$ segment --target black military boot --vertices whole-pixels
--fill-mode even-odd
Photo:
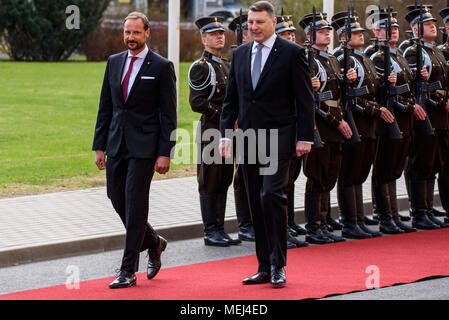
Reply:
[[[427,180],[410,179],[408,186],[410,205],[410,214],[412,217],[412,226],[418,229],[428,230],[437,229],[440,227],[435,224],[428,218],[427,213]]]
[[[337,196],[340,216],[342,220],[343,225],[342,230],[342,236],[346,238],[353,239],[364,239],[371,238],[371,235],[366,233],[362,230],[360,228],[357,223],[357,215],[356,196],[354,186],[344,187],[337,184]]]
[[[229,243],[223,239],[219,232],[217,228],[216,201],[217,201],[216,195],[200,195],[200,204],[201,212],[204,228],[204,241],[205,245],[223,247],[229,246]]]
[[[217,229],[219,233],[223,238],[223,239],[229,243],[229,245],[237,245],[243,242],[239,239],[232,239],[224,230],[224,224],[226,208],[227,193],[219,193],[221,194],[217,194],[216,209],[217,215]]]
[[[307,232],[305,238],[306,242],[314,244],[323,244],[332,243],[333,241],[325,236],[322,232],[320,228],[321,220],[320,215],[321,193],[305,192],[305,206],[306,228]]]
[[[331,211],[332,211],[331,207],[330,192],[328,192],[327,200],[328,198],[327,211],[326,221],[327,223],[328,231],[333,231],[342,230],[343,225],[331,217]]]
[[[429,179],[431,180],[427,180],[427,209],[428,207],[427,215],[429,219],[430,220],[435,224],[442,228],[445,228],[449,227],[449,224],[446,223],[438,219],[435,215],[436,210],[437,209],[433,208],[434,190],[435,179]]]
[[[372,219],[378,221],[379,221],[379,214],[377,206],[376,195],[374,191],[374,178],[372,178],[372,186],[371,190],[372,200],[372,208],[373,206],[372,215]]]
[[[396,189],[396,181],[393,181],[388,184],[390,200],[391,215],[393,220],[397,227],[398,227],[402,230],[407,233],[411,232],[415,232],[418,231],[414,228],[409,226],[401,221],[401,220],[398,213],[399,212],[398,207]]]
[[[395,224],[392,218],[391,213],[391,206],[390,201],[389,188],[388,184],[384,184],[376,185],[373,180],[372,188],[372,192],[375,196],[378,215],[379,221],[379,229],[382,233],[389,234],[399,234],[404,232]]]
[[[250,212],[249,207],[246,191],[243,187],[239,187],[234,190],[234,195],[236,212],[239,229],[238,238],[243,241],[255,241],[255,235]]]
[[[306,230],[302,227],[300,225],[296,224],[294,217],[295,217],[294,206],[294,197],[295,191],[294,193],[295,188],[293,184],[291,191],[288,192],[287,197],[288,218],[288,227],[292,230],[294,234],[299,235],[304,235],[306,234]]]
[[[362,186],[361,184],[354,187],[355,191],[356,199],[357,221],[358,226],[359,225],[360,229],[366,233],[371,235],[373,237],[379,237],[383,235],[379,232],[374,231],[368,228],[365,223],[364,207],[363,202],[363,193]]]
[[[346,239],[342,237],[336,235],[332,233],[329,229],[327,221],[327,216],[329,211],[330,203],[330,192],[325,192],[321,193],[321,200],[320,217],[321,219],[320,224],[320,228],[324,236],[334,241],[335,242],[341,242],[346,241]]]

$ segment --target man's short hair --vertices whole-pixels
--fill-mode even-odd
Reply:
[[[274,7],[270,2],[266,1],[259,1],[253,4],[249,7],[249,11],[258,12],[266,11],[270,16],[274,17]]]
[[[128,20],[131,19],[141,19],[144,25],[144,29],[147,30],[149,29],[149,21],[145,14],[142,13],[137,11],[136,11],[129,13],[127,17],[125,18],[124,23]]]

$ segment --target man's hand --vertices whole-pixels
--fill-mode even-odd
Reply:
[[[426,113],[422,107],[421,105],[415,104],[414,115],[417,119],[422,121],[426,119]]]
[[[301,157],[301,156],[310,152],[312,144],[310,143],[301,142],[297,142],[296,147],[296,153],[297,157]]]
[[[350,68],[352,69],[349,69],[347,73],[347,77],[349,81],[353,82],[357,80],[357,73],[354,68]]]
[[[397,81],[397,77],[395,73],[393,72],[391,72],[390,77],[389,75],[388,79],[391,84],[391,85],[395,86]]]
[[[154,171],[158,172],[160,174],[164,174],[168,172],[170,167],[170,159],[169,157],[159,156],[156,161],[154,168]]]
[[[229,159],[230,157],[231,159],[231,141],[229,140],[221,140],[220,142],[219,149],[221,157]]]
[[[342,120],[337,128],[342,134],[346,139],[347,139],[351,138],[352,134],[352,132],[350,128],[348,123],[344,120]]]
[[[421,71],[421,75],[424,80],[427,80],[429,76],[429,74],[426,66],[423,66],[422,70]]]
[[[384,107],[381,107],[381,117],[385,122],[389,123],[393,123],[394,121],[394,117],[390,111]]]
[[[104,170],[106,167],[105,154],[103,150],[96,150],[95,163],[97,166],[99,170]]]
[[[312,80],[312,86],[314,91],[316,92],[320,89],[321,85],[321,84],[320,80],[316,77],[314,77],[310,80]]]

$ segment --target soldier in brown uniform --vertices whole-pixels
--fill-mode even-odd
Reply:
[[[225,43],[224,28],[222,24],[224,19],[220,17],[203,17],[194,22],[200,30],[201,39],[205,49],[202,58],[194,62],[190,68],[189,73],[190,96],[189,100],[192,110],[202,114],[197,133],[198,154],[200,162],[197,166],[197,176],[199,188],[201,212],[204,226],[204,241],[206,245],[217,246],[227,246],[240,243],[239,239],[232,239],[224,230],[224,222],[227,192],[233,177],[233,164],[226,164],[223,158],[221,163],[212,163],[206,160],[203,150],[212,144],[220,144],[213,138],[203,139],[203,133],[209,129],[219,129],[219,123],[223,101],[225,97],[227,78],[230,66],[229,62],[220,56]]]
[[[368,93],[354,99],[355,106],[353,113],[354,120],[360,137],[360,142],[345,144],[341,168],[337,186],[337,196],[343,225],[342,236],[349,238],[361,239],[382,235],[366,227],[363,205],[363,195],[362,184],[367,179],[374,159],[376,138],[376,125],[378,119],[391,123],[395,120],[392,114],[378,103],[377,90],[380,84],[374,65],[370,59],[363,54],[362,50],[364,43],[363,29],[358,21],[358,17],[355,15],[350,18],[352,37],[349,43],[351,50],[350,56],[351,66],[356,70],[358,77],[353,86],[360,89],[366,86]],[[339,12],[332,19],[332,25],[340,37],[345,37],[345,24],[348,14],[347,12]],[[396,83],[396,78],[394,74],[388,76],[392,83]],[[338,58],[342,64],[344,59],[342,53]]]
[[[435,216],[446,216],[444,221],[449,224],[449,161],[446,159],[443,169],[439,174],[438,179],[438,184],[439,194],[442,205],[445,212],[441,213],[435,210],[434,211]],[[449,31],[449,8],[445,8],[440,11],[440,15],[443,19],[445,26],[446,35]],[[447,62],[449,63],[449,37],[446,37],[446,42],[438,47],[443,53]]]
[[[238,236],[240,240],[249,241],[255,241],[254,228],[252,223],[248,200],[246,193],[241,166],[237,165],[235,170],[233,183],[235,206],[239,230]],[[236,33],[237,38],[237,42],[239,42],[239,36],[238,31],[240,26],[241,34],[241,43],[237,43],[236,47],[251,41],[251,36],[248,31],[247,14],[243,14],[237,17],[229,24],[228,28],[232,31]]]
[[[341,83],[340,66],[337,58],[327,52],[331,40],[330,35],[332,28],[326,19],[327,15],[323,13],[316,13],[315,18],[313,13],[303,17],[299,23],[306,34],[308,41],[311,41],[312,24],[315,19],[315,26],[316,40],[312,47],[314,59],[311,66],[312,84],[315,91],[316,124],[324,147],[312,149],[305,159],[304,168],[304,173],[307,177],[305,199],[306,228],[307,230],[306,241],[311,243],[320,244],[344,241],[346,240],[329,232],[327,228],[327,217],[330,192],[336,184],[340,169],[345,138],[350,138],[352,134],[350,127],[343,118],[343,111],[341,103]],[[357,77],[355,70],[351,69],[348,73],[348,78],[354,81]]]
[[[416,104],[411,90],[412,86],[413,74],[407,62],[397,47],[399,36],[399,26],[395,17],[397,13],[391,12],[391,38],[389,44],[385,44],[388,13],[382,7],[380,13],[375,13],[378,17],[373,26],[373,31],[381,43],[380,50],[371,55],[370,59],[374,62],[378,76],[382,78],[385,73],[385,61],[384,46],[388,45],[390,53],[390,68],[397,75],[396,89],[402,88],[402,93],[392,97],[390,103],[403,139],[391,139],[388,135],[385,123],[378,123],[377,132],[377,145],[372,174],[372,184],[373,206],[380,222],[380,232],[388,234],[396,234],[404,232],[412,232],[417,230],[402,223],[399,217],[396,193],[396,180],[402,175],[410,147],[412,131],[413,113],[419,116],[425,114],[423,108]],[[381,96],[387,93],[381,90]]]
[[[427,83],[431,84],[440,81],[441,89],[432,91],[427,93],[428,99],[425,104],[427,115],[434,130],[434,135],[424,135],[419,132],[420,124],[416,124],[417,128],[413,146],[413,151],[409,158],[405,175],[408,188],[413,226],[420,229],[434,229],[449,226],[437,218],[432,213],[435,178],[436,173],[441,171],[447,158],[448,140],[448,115],[449,105],[447,99],[448,71],[447,62],[443,54],[433,43],[437,36],[436,20],[427,6],[422,10],[413,6],[409,6],[409,11],[405,18],[410,24],[416,37],[418,34],[418,27],[421,20],[423,25],[422,52],[423,65],[427,67],[429,75]],[[411,68],[416,68],[417,60],[417,43],[405,50],[404,55]]]

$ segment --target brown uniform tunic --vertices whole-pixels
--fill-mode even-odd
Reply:
[[[201,139],[204,132],[208,129],[214,129],[219,130],[219,122],[222,108],[222,104],[226,93],[226,85],[230,67],[230,63],[224,59],[213,56],[210,52],[204,51],[202,58],[192,66],[189,75],[190,81],[194,86],[198,86],[200,90],[196,90],[190,87],[190,95],[189,100],[192,110],[202,114],[200,121],[200,126],[197,131],[196,141],[198,146],[198,154],[197,177],[199,185],[199,193],[203,195],[209,195],[222,193],[226,192],[232,181],[233,175],[233,164],[224,164],[224,158],[221,164],[205,164],[202,150],[211,143],[217,144],[220,143],[212,138],[206,142]],[[216,76],[215,83],[215,89],[211,84],[207,85],[210,80],[210,76],[209,63],[213,67]]]

